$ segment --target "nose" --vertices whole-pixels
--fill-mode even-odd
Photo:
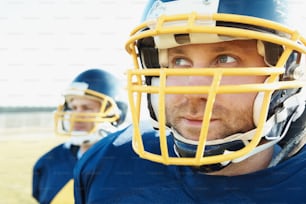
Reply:
[[[210,76],[187,76],[186,81],[186,85],[189,86],[209,86],[212,82],[212,77]]]
[[[189,102],[193,101],[197,101],[199,100],[204,101],[202,100],[206,101],[208,96],[209,87],[212,81],[212,77],[210,76],[186,76],[185,80],[185,86],[190,86],[190,92],[185,94],[184,96],[189,100]],[[194,91],[191,90],[195,87]],[[198,88],[195,88],[196,87]]]
[[[84,114],[84,109],[81,107],[75,107],[75,110],[74,108],[73,113],[77,114],[73,116],[77,117],[75,118],[82,118],[86,117],[82,114]]]
[[[200,75],[199,73],[195,73],[191,75],[177,76],[168,76],[167,79],[167,85],[172,86],[210,86],[213,80],[213,76],[208,75]],[[194,69],[196,68],[192,68],[190,69]]]

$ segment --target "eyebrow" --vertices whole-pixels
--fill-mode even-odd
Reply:
[[[236,50],[236,51],[238,50],[242,51],[240,50],[245,50],[246,48],[246,47],[235,43],[231,43],[226,45],[221,45],[215,46],[211,48],[210,48],[209,52],[213,52],[217,53],[229,51]],[[180,47],[177,47],[172,50],[173,55],[174,54],[183,54],[187,51],[184,51],[184,48]]]
[[[229,49],[228,45],[227,47],[223,46],[217,46],[219,47],[215,47],[214,46],[213,51],[218,52],[223,52],[228,50],[232,50],[233,47],[232,47]]]
[[[221,52],[228,51],[233,49],[233,47],[223,46],[219,46],[211,48],[210,52]],[[184,54],[186,52],[183,48],[179,47],[176,48],[171,51],[174,54]],[[239,48],[239,46],[234,46],[237,47]]]
[[[182,48],[178,47],[173,49],[172,50],[171,52],[175,54],[184,54],[184,52]]]

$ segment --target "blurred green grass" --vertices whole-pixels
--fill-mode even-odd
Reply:
[[[0,128],[0,160],[1,164],[0,173],[0,204],[34,204],[38,203],[31,196],[32,191],[31,187],[32,183],[32,169],[34,164],[39,157],[56,145],[65,141],[67,138],[55,136],[51,128],[31,128],[21,127],[23,128],[6,129]]]

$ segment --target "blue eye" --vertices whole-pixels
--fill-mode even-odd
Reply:
[[[176,58],[174,61],[174,67],[191,67],[191,65],[190,61],[184,58]]]
[[[218,62],[218,63],[222,64],[227,63],[232,63],[236,62],[236,59],[228,55],[222,55],[220,56],[219,56],[217,60]]]

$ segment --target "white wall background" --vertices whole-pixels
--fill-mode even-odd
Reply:
[[[129,33],[137,24],[140,20],[146,0],[0,0],[0,7],[0,106],[53,106],[58,104],[59,95],[74,77],[82,71],[89,68],[103,68],[115,73],[119,73],[119,77],[124,77],[123,73],[126,69],[131,67],[132,61],[124,49],[125,42],[128,38]]]

